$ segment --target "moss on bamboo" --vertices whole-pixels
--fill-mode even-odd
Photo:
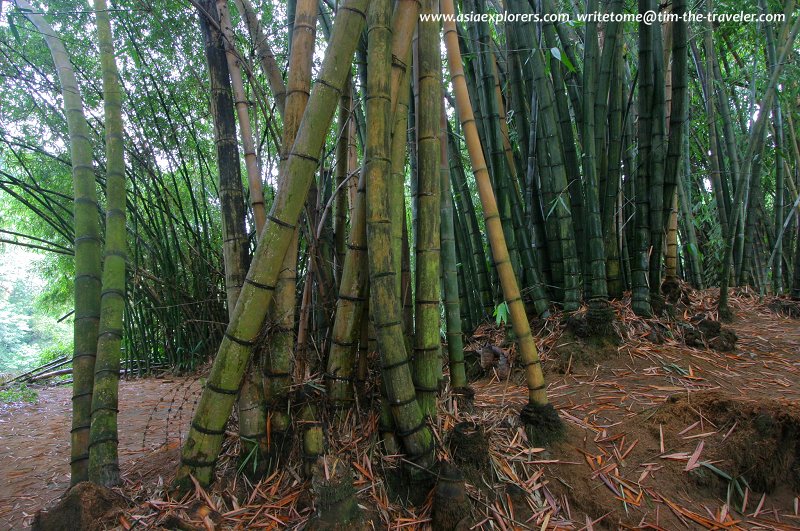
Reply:
[[[317,157],[321,150],[348,72],[342,65],[350,64],[358,38],[364,25],[367,0],[349,0],[340,7],[319,76],[320,80],[313,88],[295,141],[282,174],[292,176],[292,180],[284,180],[277,193],[267,223],[260,239],[244,286],[195,412],[193,423],[182,450],[182,460],[174,485],[179,488],[191,488],[190,473],[203,485],[209,484],[213,476],[213,470],[222,442],[225,426],[249,361],[254,343],[262,327],[284,258],[294,234],[294,227],[298,220],[318,164]]]
[[[117,427],[118,389],[126,282],[127,236],[125,220],[126,198],[122,111],[122,94],[114,53],[112,31],[105,0],[95,0],[95,5],[103,84],[104,110],[106,141],[106,226],[100,318],[92,407],[89,452],[89,480],[107,487],[119,485],[120,477],[117,450]]]
[[[415,242],[416,267],[414,357],[414,382],[420,407],[425,415],[435,415],[439,376],[441,372],[440,333],[440,302],[441,295],[440,272],[440,223],[441,219],[440,190],[440,154],[439,137],[441,104],[441,61],[438,44],[439,40],[438,24],[431,22],[421,22],[418,31],[417,53],[418,59],[417,65],[419,92],[418,107],[415,114],[417,122],[417,159],[418,163],[417,200],[418,221]],[[422,13],[434,13],[436,4],[433,0],[423,0]]]
[[[391,171],[390,150],[390,114],[391,102],[389,85],[391,58],[391,31],[388,25],[389,0],[373,0],[370,6],[367,94],[367,126],[366,158],[368,259],[370,276],[370,310],[380,351],[383,380],[396,429],[411,460],[426,469],[434,463],[433,439],[417,401],[406,352],[401,315],[401,302],[397,292],[393,257],[388,179]]]
[[[16,4],[42,35],[50,51],[60,81],[64,103],[64,109],[69,133],[74,195],[74,251],[75,263],[74,294],[75,313],[74,322],[73,375],[71,449],[71,486],[88,479],[90,420],[100,313],[101,269],[101,244],[100,223],[92,160],[92,147],[79,86],[68,55],[62,41],[43,17],[25,0],[17,0]]]

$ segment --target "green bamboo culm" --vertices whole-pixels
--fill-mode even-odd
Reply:
[[[769,112],[759,113],[759,115],[752,125],[748,135],[746,148],[743,160],[744,164],[743,172],[736,184],[736,191],[732,204],[737,205],[742,204],[744,193],[745,183],[749,182],[753,168],[752,162],[764,142],[764,130]],[[781,76],[787,55],[792,48],[795,40],[800,32],[800,18],[797,18],[789,29],[771,73],[762,99],[759,104],[759,108],[768,109],[772,107],[776,93],[775,89]],[[730,268],[732,262],[735,234],[728,234],[725,242],[724,255],[720,280],[720,294],[718,304],[719,315],[721,320],[730,320],[733,316],[731,309],[728,305]],[[734,208],[730,214],[729,225],[732,233],[738,222],[741,209]]]
[[[366,189],[365,172],[363,168],[359,175],[351,218],[351,227],[346,251],[330,350],[325,377],[329,400],[335,408],[349,407],[353,401],[353,379],[356,349],[367,300],[368,275],[366,229],[366,208],[365,199]],[[403,135],[393,136],[392,153],[392,187],[393,199],[389,202],[393,211],[392,218],[404,212],[404,188],[402,166],[404,161],[408,90],[396,90],[391,93],[399,108],[395,114],[395,132],[399,126]],[[392,67],[392,79],[398,79],[398,87],[407,88],[409,69],[404,66],[409,63],[397,61]],[[403,232],[402,225],[392,226],[395,249],[395,270],[400,271],[401,252],[396,249],[402,242]],[[414,2],[398,5],[393,26],[403,28],[410,13],[404,14],[403,10],[413,9]],[[393,34],[393,50],[405,50],[406,56],[409,46],[402,38],[403,32]],[[400,292],[400,274],[395,282]]]
[[[432,466],[435,457],[433,438],[417,400],[405,345],[401,312],[401,300],[396,290],[396,277],[400,272],[395,270],[395,262],[393,258],[391,209],[389,204],[391,164],[391,132],[393,124],[391,120],[390,72],[392,57],[391,44],[392,32],[389,26],[390,5],[388,0],[372,0],[369,14],[367,92],[366,98],[367,134],[365,149],[368,259],[370,283],[370,311],[378,342],[383,380],[396,429],[411,460],[424,468]]]
[[[291,375],[296,343],[295,326],[297,279],[297,260],[299,248],[299,229],[296,228],[289,249],[283,257],[283,265],[277,281],[271,318],[276,322],[270,340],[268,362],[264,364],[265,393],[272,435],[270,439],[275,442],[277,451],[281,453],[291,422],[288,412],[289,390],[292,383]],[[281,152],[281,170],[286,166],[308,101],[311,79],[312,62],[316,23],[317,5],[313,0],[299,0],[295,4],[287,84],[287,91]],[[281,171],[281,179],[289,179],[290,174]]]
[[[632,309],[638,316],[651,316],[650,291],[648,285],[649,252],[651,241],[649,206],[649,196],[652,142],[652,110],[651,103],[653,95],[653,64],[652,29],[649,24],[639,23],[639,64],[638,77],[639,89],[638,102],[639,112],[637,165],[634,179],[635,201],[634,239],[631,251],[632,255],[631,271],[632,275]],[[653,4],[652,0],[638,0],[639,13],[644,13],[651,9]]]
[[[236,120],[234,112],[234,97],[238,101],[244,87],[235,88],[236,81],[241,82],[241,75],[237,76],[238,65],[232,58],[233,50],[226,46],[225,32],[231,32],[226,4],[212,0],[202,0],[199,14],[211,89],[210,108],[213,119],[219,181],[218,185],[223,237],[223,258],[228,318],[230,318],[240,294],[246,272],[249,248],[245,223],[245,203],[240,168],[240,161],[236,136]],[[242,454],[249,457],[252,452],[252,441],[264,442],[265,425],[260,384],[251,365],[239,391],[238,402],[239,428],[243,449]],[[256,176],[258,170],[247,142],[243,142],[249,180],[252,184],[260,179]],[[244,124],[247,117],[246,109],[238,105],[240,125]],[[265,218],[255,210],[254,219],[257,228]],[[248,136],[249,124],[240,127],[244,139]]]
[[[346,235],[347,215],[349,208],[353,205],[348,205],[348,192],[349,184],[344,184],[350,177],[350,172],[348,152],[348,145],[350,141],[350,120],[353,119],[352,110],[351,85],[353,79],[349,76],[339,103],[339,113],[337,129],[339,135],[337,140],[336,151],[335,180],[334,225],[333,231],[334,235],[335,263],[334,273],[337,290],[341,283],[342,275],[346,252]]]
[[[461,314],[462,306],[459,297],[458,261],[456,249],[454,222],[453,197],[451,191],[450,166],[447,141],[445,136],[440,142],[441,236],[442,283],[444,292],[447,345],[451,388],[455,390],[462,390],[468,385],[465,371]],[[445,135],[447,130],[447,122],[443,104],[440,108],[440,131]]]
[[[95,0],[97,31],[100,53],[103,87],[106,154],[106,229],[102,281],[101,306],[97,353],[94,374],[89,451],[89,479],[93,482],[108,487],[120,484],[120,475],[117,449],[118,445],[117,411],[121,347],[125,301],[127,248],[126,243],[126,191],[122,112],[122,93],[114,52],[112,31],[106,0]]]
[[[416,269],[414,359],[414,382],[420,407],[425,415],[435,416],[437,395],[441,371],[440,306],[441,302],[440,265],[440,224],[441,216],[440,193],[440,149],[438,132],[440,128],[440,109],[442,104],[441,83],[441,63],[438,22],[420,21],[418,28],[418,62],[417,66],[419,90],[418,106],[416,110],[418,175],[417,198],[418,221],[415,242]],[[422,13],[434,13],[437,4],[436,0],[422,0]]]
[[[406,216],[405,187],[405,171],[408,122],[409,114],[408,109],[411,92],[409,88],[411,69],[406,69],[398,96],[397,108],[393,116],[393,126],[391,150],[391,159],[390,202],[392,225],[392,235],[394,270],[402,272],[396,278],[396,288],[401,297],[403,293],[402,270],[403,272],[403,247],[408,245],[406,226],[402,221]],[[411,63],[410,54],[405,63]]]
[[[265,227],[261,235],[244,285],[195,412],[190,431],[183,446],[181,463],[174,484],[177,489],[184,490],[193,486],[189,476],[193,475],[203,486],[211,483],[214,468],[223,440],[225,427],[272,297],[285,254],[293,238],[295,228],[319,163],[318,156],[321,151],[346,79],[359,36],[364,26],[368,0],[349,0],[342,4],[336,16],[334,26],[317,82],[313,88],[295,142],[289,153],[283,175],[291,175],[292,179],[282,179]]]
[[[26,0],[17,0],[16,4],[44,38],[53,58],[61,86],[69,134],[74,193],[74,248],[75,264],[74,297],[75,310],[74,319],[73,376],[71,445],[71,485],[88,480],[89,442],[92,399],[100,313],[101,271],[101,239],[96,187],[92,163],[92,148],[89,129],[84,113],[80,89],[68,55],[62,41],[43,17],[37,14]]]
[[[357,191],[352,212],[351,227],[344,262],[341,283],[339,288],[330,349],[325,376],[329,400],[335,408],[346,408],[353,404],[354,396],[353,378],[356,358],[356,348],[361,330],[361,322],[367,297],[367,282],[366,215],[365,194],[366,185],[363,170],[358,180]]]
[[[236,131],[236,122],[230,77],[222,33],[220,31],[220,20],[215,0],[201,0],[199,4],[202,9],[198,11],[201,32],[204,39],[204,49],[209,73],[210,89],[209,108],[213,119],[218,171],[218,192],[220,205],[223,240],[223,258],[227,307],[229,317],[236,305],[243,285],[247,267],[249,246],[245,224],[245,202],[241,174]]]
[[[664,255],[665,223],[664,213],[671,205],[664,193],[664,176],[666,152],[666,114],[665,71],[661,23],[656,21],[650,26],[652,51],[651,57],[652,73],[652,88],[650,95],[651,128],[650,133],[651,148],[649,157],[641,162],[649,165],[648,197],[651,235],[650,240],[648,273],[650,293],[651,312],[658,314],[663,311],[664,300],[661,294],[662,264]],[[650,9],[658,9],[658,3],[654,1]]]
[[[590,285],[588,300],[589,308],[587,319],[594,333],[602,335],[610,332],[609,322],[614,318],[613,310],[609,307],[608,298],[605,243],[603,237],[600,202],[600,189],[598,175],[598,150],[605,150],[605,137],[600,134],[600,143],[596,144],[597,129],[605,130],[605,111],[608,94],[608,71],[604,72],[600,82],[601,87],[598,92],[598,57],[597,22],[588,22],[586,28],[586,43],[584,49],[583,106],[583,174],[585,197],[585,214],[587,246],[585,255],[587,259]],[[608,39],[604,55],[606,62],[610,62],[614,46],[614,40]],[[598,7],[597,0],[588,0],[587,5],[587,13],[595,12]],[[597,105],[597,100],[602,100],[603,105]]]
[[[455,20],[444,21],[444,33],[449,68],[456,98],[456,107],[464,133],[482,205],[488,238],[505,300],[508,305],[513,332],[516,336],[529,394],[529,404],[522,409],[521,416],[526,426],[529,442],[535,445],[553,441],[563,436],[563,425],[557,413],[547,400],[546,385],[539,358],[506,244],[495,197],[491,184],[467,89],[455,25]],[[454,12],[453,0],[442,0],[441,7],[443,14],[453,16]]]

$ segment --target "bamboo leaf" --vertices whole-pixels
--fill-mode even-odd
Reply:
[[[690,242],[691,243],[687,243],[687,249],[691,254],[695,256],[700,260],[704,259],[702,254],[699,250],[696,245]]]
[[[13,17],[9,17],[8,19],[9,29],[11,32],[17,44],[21,44],[21,39],[15,23]]]
[[[555,47],[551,47],[550,51],[554,58],[561,62],[568,70],[574,73],[576,70],[574,66],[571,62],[568,57],[562,54],[559,48]]]
[[[496,323],[498,326],[507,322],[509,314],[509,309],[507,304],[505,301],[500,304],[494,307],[493,315],[496,319]]]

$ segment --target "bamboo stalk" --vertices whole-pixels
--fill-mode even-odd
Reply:
[[[88,479],[89,440],[91,409],[100,314],[101,268],[101,235],[92,159],[92,147],[79,86],[67,52],[62,41],[43,17],[37,13],[26,0],[16,0],[16,4],[42,35],[51,53],[61,85],[66,118],[69,131],[74,195],[74,228],[75,278],[74,300],[75,306],[73,359],[74,377],[72,407],[71,452],[71,486]]]
[[[444,20],[444,32],[448,63],[455,92],[458,114],[467,141],[467,145],[483,209],[485,222],[491,249],[501,282],[505,299],[509,307],[513,330],[518,342],[523,365],[525,369],[530,401],[542,405],[547,404],[546,387],[538,355],[518,289],[515,275],[511,267],[494,195],[482,151],[467,90],[454,20]],[[442,14],[454,16],[453,0],[442,0],[441,5]]]
[[[391,104],[389,71],[391,67],[391,30],[389,26],[389,0],[372,0],[370,11],[367,84],[367,142],[365,150],[368,257],[370,277],[370,308],[381,358],[382,373],[389,405],[396,428],[411,461],[428,469],[435,459],[433,439],[416,396],[404,341],[401,314],[401,301],[396,290],[396,274],[392,254],[391,215],[388,180],[391,172]]]
[[[439,138],[441,103],[441,65],[438,24],[430,22],[420,22],[418,30],[416,70],[418,74],[419,93],[418,106],[416,110],[418,175],[416,196],[418,217],[415,245],[415,321],[413,370],[417,399],[424,415],[435,416],[436,402],[441,371],[440,311],[441,297],[440,270],[440,237],[441,209],[440,198],[441,170]],[[437,8],[434,0],[422,0],[422,13],[433,14]],[[393,224],[399,223],[400,218],[391,219]]]
[[[195,413],[192,427],[183,446],[181,465],[176,476],[175,486],[183,490],[191,486],[189,475],[193,475],[201,485],[208,485],[212,479],[214,466],[221,446],[225,425],[251,355],[253,345],[261,329],[285,255],[293,239],[294,230],[316,170],[320,153],[348,72],[343,66],[351,62],[359,34],[363,28],[368,0],[348,0],[340,8],[317,82],[312,90],[297,136],[282,174],[292,176],[291,180],[285,179],[279,187],[268,220],[258,244],[241,296],[236,306]]]
[[[118,404],[118,389],[125,303],[127,247],[126,214],[126,193],[122,111],[122,93],[114,53],[112,29],[105,0],[94,0],[102,72],[106,145],[106,232],[104,254],[100,320],[95,371],[89,447],[89,480],[107,487],[116,486],[121,483],[117,450],[118,442],[117,416]]]
[[[276,62],[274,53],[269,45],[269,41],[257,16],[250,0],[234,0],[240,13],[246,24],[260,63],[274,97],[279,114],[283,117],[285,108],[286,90],[281,74],[281,69]]]
[[[446,334],[451,388],[456,389],[462,389],[468,386],[464,365],[463,339],[462,332],[462,305],[459,298],[459,291],[454,221],[453,202],[450,183],[450,166],[448,158],[448,149],[446,136],[440,142],[440,187],[441,233],[440,237],[442,258],[442,281],[445,303]],[[439,131],[445,133],[447,129],[447,121],[443,104],[440,108],[440,122]]]
[[[234,37],[227,0],[217,0],[217,8],[220,20],[220,24],[231,83],[238,122],[248,181],[250,202],[255,222],[256,234],[260,234],[266,221],[266,213],[261,180],[261,169],[256,154],[249,114],[249,107],[237,54],[234,44]]]

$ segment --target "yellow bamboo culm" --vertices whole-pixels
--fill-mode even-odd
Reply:
[[[558,438],[563,428],[554,409],[548,403],[545,382],[538,354],[507,248],[496,201],[482,149],[466,84],[454,19],[446,17],[454,15],[454,0],[442,0],[441,9],[446,18],[444,24],[444,37],[447,50],[448,63],[455,94],[457,112],[462,126],[483,210],[488,237],[496,268],[510,316],[513,331],[516,336],[529,392],[529,405],[522,411],[522,416],[530,428],[528,432],[530,442],[542,442]],[[532,426],[533,421],[538,425]]]

